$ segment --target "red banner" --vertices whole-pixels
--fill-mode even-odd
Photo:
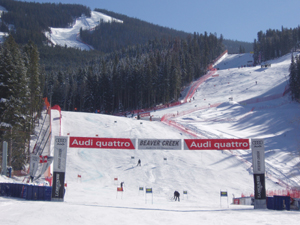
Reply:
[[[246,150],[250,149],[250,144],[249,139],[185,139],[184,142],[184,149],[187,150],[225,150],[223,149],[230,150],[239,150],[241,149]]]
[[[102,138],[82,137],[70,137],[69,146],[71,148],[90,148],[111,149],[117,149],[130,150],[134,150],[135,148],[135,139],[121,138]]]

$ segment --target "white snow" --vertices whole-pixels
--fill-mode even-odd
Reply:
[[[116,22],[123,23],[123,21],[116,19],[99,12],[93,11],[91,11],[91,17],[87,17],[84,15],[76,19],[75,23],[69,28],[50,28],[51,32],[45,32],[45,34],[48,40],[54,45],[65,46],[74,48],[78,48],[82,50],[89,50],[93,49],[93,47],[81,41],[79,35],[80,29],[85,30],[90,30],[92,31],[97,26],[100,24],[100,21],[106,22],[106,23],[114,21]]]
[[[7,36],[8,36],[8,33],[4,32],[0,32],[0,44],[2,44]]]
[[[81,224],[144,224],[196,224],[243,224],[247,225],[260,224],[296,224],[299,220],[299,211],[254,210],[252,206],[231,205],[233,195],[238,198],[242,194],[249,196],[254,190],[250,150],[224,151],[152,150],[109,150],[74,148],[68,148],[66,175],[67,189],[64,202],[40,202],[0,197],[0,210],[1,224]],[[289,99],[288,95],[282,96],[286,86],[291,55],[290,54],[269,62],[271,67],[262,69],[258,66],[237,69],[251,58],[251,53],[240,55],[227,55],[216,67],[221,68],[214,73],[220,76],[210,78],[200,85],[191,102],[174,107],[150,113],[157,117],[170,113],[183,115],[172,119],[189,129],[196,131],[200,138],[265,138],[266,174],[266,190],[284,190],[289,187],[299,187],[300,178],[299,163],[300,106]],[[135,138],[163,138],[182,139],[191,137],[174,128],[160,122],[140,121],[132,118],[118,117],[90,113],[62,112],[62,124],[60,128],[57,110],[52,110],[52,138],[61,132],[62,136],[102,137]],[[174,190],[181,192],[181,202],[170,201]],[[140,191],[138,187],[153,188],[153,196]],[[117,193],[117,188],[123,180],[125,185],[123,194]],[[229,197],[220,199],[220,190],[228,191]],[[195,111],[216,103],[221,103],[217,106]],[[194,112],[184,115],[180,112],[194,109]],[[136,167],[137,159],[141,159],[142,167]],[[0,181],[7,182],[7,178],[1,176]],[[228,101],[231,96],[234,101]],[[116,183],[113,178],[119,178]],[[253,99],[247,103],[246,99]],[[81,174],[81,181],[77,178]],[[187,195],[182,194],[185,189]]]

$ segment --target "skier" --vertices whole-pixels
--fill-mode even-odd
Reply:
[[[121,188],[123,188],[124,182],[121,182],[120,185]]]
[[[180,201],[180,193],[177,191],[175,191],[174,194],[174,200],[177,201],[177,200]]]
[[[139,158],[137,165],[137,166],[141,166],[141,160]]]

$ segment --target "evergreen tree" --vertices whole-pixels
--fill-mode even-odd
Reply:
[[[26,54],[27,58],[26,57],[27,76],[29,78],[30,100],[30,105],[31,125],[32,129],[34,125],[35,112],[36,114],[37,112],[37,117],[39,117],[41,113],[42,99],[41,92],[40,77],[39,58],[39,54],[37,48],[34,43],[31,41],[24,47],[24,53]]]
[[[6,126],[8,129],[4,132],[3,137],[4,140],[9,140],[13,149],[12,154],[10,156],[9,161],[14,169],[22,169],[27,161],[27,154],[29,137],[30,121],[29,103],[30,91],[28,87],[29,82],[26,75],[27,71],[22,54],[20,49],[12,37],[13,36],[9,36],[3,46],[0,70],[1,78],[4,82],[2,86],[4,91],[1,97],[1,124]]]
[[[297,56],[294,58],[292,54],[291,64],[289,70],[290,71],[289,84],[290,86],[292,99],[298,101],[300,100],[300,64],[300,60],[298,56]]]

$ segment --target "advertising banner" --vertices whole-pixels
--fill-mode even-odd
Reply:
[[[246,150],[250,149],[250,146],[249,139],[184,139],[184,150]]]
[[[55,201],[63,201],[64,199],[64,186],[66,167],[67,150],[68,144],[68,137],[59,136],[55,136],[54,148],[54,152],[53,173],[53,181],[52,196],[52,200]]]
[[[135,150],[135,140],[137,139],[121,138],[103,138],[83,137],[70,137],[70,141],[69,146],[71,148],[90,148],[111,149],[130,150]]]
[[[265,174],[265,160],[264,143],[264,139],[253,139],[251,140],[252,156],[253,170],[253,174]]]
[[[138,139],[138,149],[141,150],[151,150],[155,149],[166,150],[181,150],[182,143],[181,145],[181,139]]]
[[[254,184],[254,189],[255,193],[254,200],[254,209],[265,209],[266,207],[266,197],[265,176],[265,160],[264,143],[264,139],[251,139],[252,159],[253,168]]]
[[[52,195],[52,200],[57,201],[63,201],[64,197],[64,189],[65,173],[63,172],[54,172],[53,174],[53,178]]]
[[[143,117],[150,117],[150,112],[145,112],[147,113],[142,113],[138,115],[142,118]]]
[[[68,138],[67,137],[57,136],[55,137],[54,150],[54,156],[53,171],[58,172],[65,172],[66,170],[66,166],[67,148],[67,142]]]
[[[263,174],[254,174],[254,179],[255,195],[255,199],[266,199],[266,195],[265,180],[265,175]]]

